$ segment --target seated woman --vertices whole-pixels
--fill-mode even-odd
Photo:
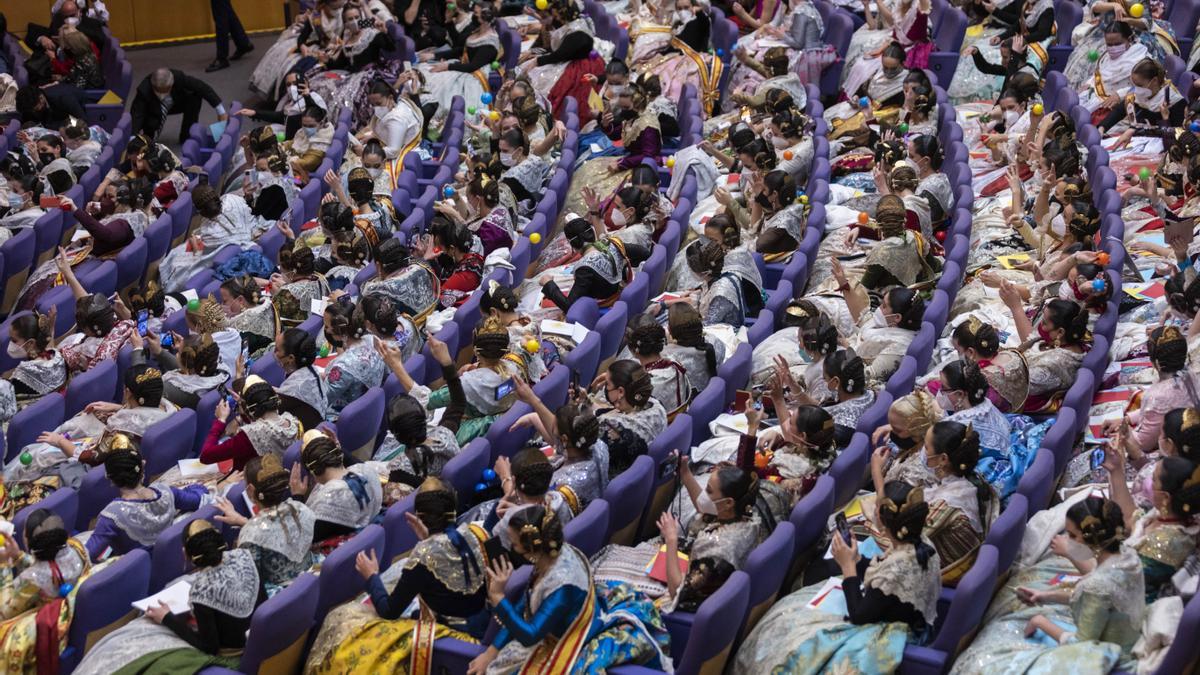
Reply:
[[[243,349],[247,351],[251,357],[257,357],[271,344],[280,327],[280,315],[273,298],[268,299],[254,277],[247,274],[226,279],[219,287],[221,303],[227,313],[229,327],[236,330],[240,336]]]
[[[434,61],[435,53],[425,51],[419,55],[423,63],[417,67],[425,80],[423,104],[436,103],[432,120],[437,127],[449,113],[452,99],[460,95],[464,101],[478,101],[483,93],[490,90],[481,82],[486,82],[489,65],[499,58],[502,48],[499,37],[494,26],[495,10],[490,6],[484,5],[474,9],[470,22],[460,30],[456,30],[451,34],[450,59],[441,58]]]
[[[1136,552],[1124,544],[1129,532],[1121,509],[1115,502],[1091,495],[1067,508],[1065,523],[1066,536],[1056,548],[1063,550],[1069,545],[1089,548],[1096,565],[1070,588],[1050,585],[1055,573],[1076,574],[1078,570],[1057,555],[1043,556],[1036,564],[1019,572],[1000,592],[992,607],[1005,609],[990,618],[959,659],[962,672],[973,674],[997,673],[1036,668],[1083,668],[1092,673],[1135,668],[1130,652],[1140,636],[1145,609],[1145,584],[1143,567]]]
[[[485,256],[500,248],[512,248],[516,242],[517,236],[515,211],[501,202],[500,183],[481,171],[468,183],[466,200],[472,212],[477,214],[477,219],[469,224],[470,229],[478,236],[483,246],[483,252]],[[451,216],[461,217],[456,210]],[[437,205],[435,206],[439,213],[444,213]]]
[[[144,365],[129,367],[124,376],[124,401],[120,404],[103,401],[89,403],[83,410],[51,431],[40,433],[37,441],[23,448],[20,454],[4,467],[5,481],[23,481],[56,475],[64,485],[77,486],[88,466],[103,461],[103,455],[118,434],[138,440],[151,426],[165,419],[178,409],[162,400],[163,384],[161,373],[156,369]]]
[[[628,328],[628,348],[631,357],[642,365],[651,376],[653,389],[652,396],[664,406],[669,418],[684,410],[696,392],[692,390],[686,370],[682,364],[664,357],[662,353],[667,343],[666,332],[654,317],[643,314],[633,317]]]
[[[382,385],[386,372],[386,366],[378,358],[370,342],[364,339],[366,332],[364,324],[365,316],[361,310],[348,303],[334,302],[327,307],[324,314],[324,336],[337,353],[324,370],[324,385],[327,401],[327,420],[335,420],[346,406],[363,395],[369,388]]]
[[[421,329],[417,328],[408,316],[400,312],[389,298],[380,293],[373,293],[361,297],[358,303],[367,333],[364,340],[377,344],[382,343],[399,348],[405,360],[420,352],[425,344],[425,337]]]
[[[887,553],[870,560],[860,557],[856,540],[848,543],[835,532],[832,538],[833,558],[841,572],[846,611],[836,613],[808,607],[825,583],[808,586],[777,601],[765,614],[737,651],[732,670],[739,675],[778,669],[799,672],[891,672],[899,666],[906,643],[922,644],[932,633],[941,586],[939,556],[922,534],[929,508],[920,489],[895,480],[887,484],[877,505],[876,516]]]
[[[196,511],[208,500],[208,491],[203,485],[193,484],[182,488],[155,483],[148,487],[143,485],[145,461],[134,440],[123,434],[115,434],[103,461],[105,475],[118,492],[118,497],[102,509],[96,520],[95,527],[86,543],[88,553],[93,562],[123,554],[138,548],[147,549],[153,546],[159,535],[172,524],[180,513]]]
[[[435,271],[423,260],[411,257],[408,249],[400,239],[389,237],[380,244],[375,255],[375,262],[378,268],[376,277],[362,285],[361,295],[380,293],[386,296],[405,314],[411,317],[416,326],[423,326],[428,315],[437,309],[440,292],[440,281]]]
[[[706,113],[710,112],[719,95],[718,85],[721,69],[709,51],[711,24],[709,8],[691,0],[676,0],[668,26],[657,25],[656,21],[643,21],[640,25],[631,27],[630,38],[635,41],[629,63],[638,74],[653,74],[662,81],[662,94],[672,101],[679,100],[683,85],[690,82],[699,84],[700,99]]]
[[[45,509],[37,509],[28,515],[23,533],[28,551],[22,553],[14,536],[7,536],[0,554],[0,644],[5,650],[6,658],[17,659],[28,668],[47,665],[48,655],[42,649],[56,649],[73,617],[75,590],[92,572],[91,562],[82,544],[69,536],[61,517]],[[46,632],[45,619],[55,628]]]
[[[18,409],[36,401],[47,394],[64,389],[67,383],[68,369],[62,354],[54,348],[53,317],[36,312],[12,318],[9,327],[8,357],[19,361],[0,383],[0,422],[7,423]]]
[[[520,129],[511,129],[499,135],[496,147],[500,164],[503,169],[499,181],[509,188],[518,206],[518,213],[522,216],[528,217],[532,215],[542,189],[552,167],[543,157],[531,153],[527,138]]]
[[[436,425],[428,422],[427,407],[432,392],[426,387],[416,383],[405,369],[401,352],[395,347],[378,342],[376,348],[383,360],[395,376],[405,393],[395,397],[388,403],[387,424],[390,433],[375,452],[375,459],[387,462],[392,476],[408,473],[397,482],[409,482],[414,489],[425,477],[440,475],[447,462],[459,453],[460,447],[456,435],[468,405],[457,369],[446,344],[431,335],[429,345],[430,353],[441,369],[440,377],[443,381],[450,401]]]
[[[1088,328],[1088,312],[1072,301],[1052,300],[1043,306],[1041,318],[1037,326],[1037,337],[1032,340],[1027,339],[1033,328],[1024,312],[1024,306],[1014,294],[1006,294],[1002,286],[1001,297],[1012,313],[1019,332],[1026,341],[1022,346],[1024,358],[1029,370],[1029,394],[1024,407],[1026,413],[1052,409],[1074,381],[1087,348]]]
[[[540,662],[579,663],[602,670],[627,662],[657,669],[669,663],[665,651],[670,640],[656,607],[633,589],[620,584],[594,585],[589,561],[583,553],[563,540],[562,527],[556,516],[539,505],[517,512],[508,529],[515,553],[534,564],[528,594],[514,605],[505,596],[505,587],[513,568],[505,557],[489,566],[487,596],[493,615],[503,626],[490,646],[470,663],[469,673],[511,673]]]
[[[367,124],[349,138],[349,146],[357,151],[357,146],[375,138],[382,144],[388,160],[401,159],[420,144],[425,124],[425,117],[419,105],[411,96],[397,93],[388,82],[378,80],[370,84],[366,98],[373,113]],[[402,85],[415,80],[415,75],[401,75]]]
[[[252,245],[256,236],[272,225],[253,215],[249,206],[241,195],[220,195],[214,187],[200,184],[193,193],[193,203],[200,220],[185,243],[170,250],[160,263],[159,272],[162,288],[168,293],[181,292],[190,277],[200,271],[211,267],[218,252],[228,244],[245,250]]]
[[[913,393],[897,398],[888,410],[887,423],[873,432],[872,441],[877,448],[884,447],[889,451],[889,455],[881,458],[881,472],[872,471],[872,479],[878,474],[882,480],[872,482],[876,494],[882,494],[886,483],[900,481],[916,487],[928,488],[936,484],[937,480],[925,462],[924,446],[928,430],[943,418],[943,412],[936,403],[934,397],[923,389],[917,389]]]
[[[541,380],[548,372],[547,361],[552,361],[558,357],[557,345],[543,339],[539,324],[518,312],[518,299],[512,289],[491,280],[486,291],[481,298],[479,305],[481,312],[498,317],[501,323],[506,326],[510,337],[509,358],[519,360],[523,365],[522,369],[528,382],[535,383]]]
[[[1146,45],[1135,37],[1135,32],[1127,21],[1112,20],[1105,28],[1099,21],[1090,29],[1095,33],[1101,33],[1103,45],[1097,45],[1088,49],[1081,48],[1073,50],[1063,71],[1067,78],[1068,86],[1080,93],[1080,104],[1093,113],[1093,120],[1103,120],[1110,110],[1120,105],[1121,92],[1125,91],[1131,86],[1130,75],[1136,65],[1151,55]],[[1098,52],[1098,58],[1093,62],[1089,57],[1091,52]]]
[[[509,550],[513,549],[509,529],[513,517],[519,512],[538,506],[552,512],[564,525],[576,515],[580,504],[573,492],[553,485],[554,466],[540,450],[533,448],[525,448],[512,457],[511,463],[507,458],[496,459],[495,470],[501,485],[502,495],[499,499],[483,502],[463,516],[463,520],[476,520],[482,515],[482,526],[490,535],[495,537]]]
[[[551,459],[556,468],[551,478],[551,486],[565,498],[573,513],[578,514],[593,501],[601,497],[609,481],[609,453],[607,444],[601,440],[599,420],[582,389],[573,390],[567,403],[556,411],[551,412],[526,383],[516,382],[518,398],[532,407],[534,412],[518,421],[518,425],[532,424],[545,442],[555,447],[558,455]]]
[[[876,400],[875,392],[867,387],[867,377],[864,361],[852,350],[840,349],[822,359],[821,371],[827,390],[833,394],[832,401],[822,403],[835,420],[838,447],[846,447],[854,433],[860,417]]]
[[[764,456],[760,455],[755,465],[761,478],[779,481],[779,485],[786,489],[791,499],[789,506],[793,505],[810,490],[820,476],[827,471],[837,455],[836,428],[832,415],[826,409],[813,405],[787,406],[784,393],[773,381],[770,393],[780,418],[777,434],[767,440],[766,462],[765,467],[758,465]],[[747,410],[749,430],[756,430],[762,415],[761,411]]]
[[[208,334],[191,334],[186,338],[177,356],[162,348],[159,340],[148,337],[144,340],[136,331],[129,336],[133,349],[131,362],[134,366],[147,364],[147,350],[163,370],[162,378],[164,387],[163,398],[179,408],[196,408],[202,396],[224,385],[231,375],[222,368],[219,347]]]
[[[503,385],[516,378],[523,377],[519,358],[512,357],[509,352],[509,333],[496,316],[489,316],[475,329],[474,342],[475,363],[469,364],[461,373],[461,380],[467,404],[465,418],[456,433],[459,444],[464,446],[472,440],[485,434],[492,423],[511,408],[515,400],[515,394],[511,392],[498,396],[504,389]],[[446,407],[452,400],[449,389],[444,386],[431,392],[426,406],[430,410]]]
[[[94,367],[103,361],[116,359],[120,351],[127,343],[136,326],[122,305],[120,316],[117,309],[107,297],[101,294],[87,294],[68,267],[59,266],[64,277],[73,289],[76,300],[75,305],[76,326],[78,331],[58,340],[57,347],[72,373],[80,372]]]
[[[1122,421],[1129,425],[1131,446],[1125,449],[1131,461],[1137,466],[1143,463],[1145,455],[1157,449],[1163,431],[1165,417],[1173,410],[1197,403],[1194,393],[1200,388],[1200,380],[1188,367],[1187,342],[1180,330],[1172,326],[1157,327],[1150,333],[1147,345],[1149,358],[1159,379],[1141,392],[1140,403],[1136,410],[1131,410],[1120,420],[1105,423],[1105,430],[1111,433],[1119,427]]]
[[[232,460],[235,469],[241,470],[251,458],[273,455],[280,459],[290,445],[301,437],[302,426],[294,416],[286,412],[280,412],[280,399],[272,386],[257,375],[251,375],[244,379],[236,401],[238,418],[231,423],[232,408],[228,399],[223,399],[217,403],[212,426],[201,449],[199,458],[202,464],[213,464]]]
[[[667,328],[669,333],[669,341],[661,350],[662,357],[683,366],[687,380],[694,395],[704,390],[712,378],[716,376],[719,363],[723,361],[724,351],[724,344],[718,341],[710,341],[705,337],[703,319],[696,308],[686,303],[675,303],[668,310]]]
[[[653,387],[651,376],[640,363],[630,360],[619,360],[611,363],[605,372],[600,374],[590,387],[594,391],[603,387],[605,401],[611,408],[599,412],[601,431],[601,436],[610,450],[610,478],[615,477],[630,466],[636,457],[647,453],[651,441],[666,429],[668,423],[666,411],[660,402],[652,397]]]
[[[223,535],[206,519],[195,519],[184,530],[184,552],[196,567],[188,593],[189,616],[173,614],[165,603],[148,608],[143,619],[138,619],[111,633],[93,646],[80,666],[80,672],[91,673],[117,672],[164,673],[197,671],[212,663],[236,666],[237,656],[245,648],[252,615],[267,596],[251,553],[242,549],[227,550]]]
[[[308,478],[301,477],[294,469],[290,484],[293,498],[304,503],[316,517],[313,532],[313,549],[327,554],[376,519],[382,507],[383,494],[379,476],[373,463],[358,463],[350,470],[345,467],[343,450],[328,431],[310,430],[304,434],[300,460],[303,466],[312,476],[316,484],[310,488]]]
[[[291,248],[285,245],[279,252],[278,272],[270,276],[270,290],[272,294],[272,302],[280,316],[280,322],[286,322],[292,325],[297,325],[307,318],[313,300],[322,300],[329,296],[331,290],[324,276],[316,271],[316,260],[312,249],[308,247]]]
[[[435,216],[430,227],[431,235],[414,243],[414,252],[436,269],[440,281],[439,310],[460,306],[480,287],[485,258],[474,250],[475,236],[466,225],[452,222],[443,217]]]
[[[563,232],[571,246],[581,257],[574,266],[573,276],[574,280],[568,295],[564,295],[558,285],[546,275],[542,287],[544,296],[565,313],[572,303],[582,297],[592,297],[605,306],[612,304],[623,286],[632,279],[634,268],[649,257],[649,251],[646,247],[625,243],[615,236],[603,236],[601,228],[581,218],[577,218],[566,223]]]
[[[748,214],[735,203],[725,204],[739,226],[759,233],[754,248],[770,262],[782,262],[795,251],[803,239],[807,222],[807,209],[804,203],[796,203],[797,185],[790,172],[774,170],[764,176],[759,187],[751,186],[748,195],[753,198]]]
[[[225,307],[211,296],[199,300],[199,305],[193,308],[188,302],[185,311],[185,321],[189,334],[208,334],[218,346],[221,368],[230,373],[237,373],[237,363],[244,347],[242,337],[238,330],[230,326],[227,317]]]
[[[283,468],[280,458],[272,454],[249,459],[244,468],[246,483],[245,493],[256,508],[251,518],[243,517],[228,499],[218,498],[214,504],[223,512],[215,518],[230,527],[238,528],[236,547],[250,552],[259,575],[269,594],[287,585],[297,577],[312,567],[313,559],[311,552],[316,516],[306,505],[291,498],[289,487],[289,472]]]
[[[880,241],[869,249],[860,283],[865,289],[877,291],[896,286],[906,287],[932,282],[935,278],[934,266],[941,263],[933,256],[930,246],[931,242],[918,232],[907,230],[907,213],[905,203],[901,198],[893,194],[886,194],[879,199],[875,214]]]
[[[281,146],[289,160],[290,167],[295,174],[300,176],[316,171],[325,157],[334,136],[334,127],[327,118],[327,110],[318,106],[311,106],[305,110],[300,119],[300,127],[292,138]]]
[[[988,383],[987,397],[999,411],[1005,413],[1017,411],[1023,407],[1028,392],[1028,369],[1020,352],[1009,349],[1002,349],[998,333],[992,325],[982,322],[974,315],[954,328],[951,334],[951,344],[961,359],[975,363],[980,369]]]
[[[752,359],[751,385],[765,385],[777,374],[790,378],[783,383],[791,390],[793,399],[798,404],[818,405],[833,397],[833,393],[827,390],[823,375],[823,360],[838,349],[838,332],[827,317],[808,299],[795,300],[787,309],[784,320],[784,327],[756,346]]]
[[[884,381],[894,373],[920,327],[925,309],[925,302],[915,291],[902,287],[895,287],[882,293],[881,302],[874,312],[868,313],[870,305],[865,292],[859,284],[851,288],[837,259],[833,263],[833,275],[838,285],[838,290],[845,293],[846,304],[851,315],[857,318],[858,332],[849,339],[850,346],[870,365],[866,375],[873,381]]]
[[[1017,449],[1010,444],[1011,428],[1009,421],[991,402],[986,396],[988,384],[977,364],[964,360],[958,360],[941,367],[936,395],[937,404],[947,415],[946,420],[968,425],[979,435],[981,455],[999,460],[1011,460],[1022,468],[1033,459],[1016,457],[1011,452]]]
[[[325,419],[328,405],[323,382],[313,365],[318,354],[316,340],[304,330],[297,328],[288,328],[280,333],[275,342],[274,356],[285,374],[284,382],[276,389],[281,399],[281,408],[288,411],[309,428],[316,428],[313,422]]]
[[[877,65],[860,71],[868,76],[864,79],[849,79],[850,67],[842,72],[847,75],[842,88],[849,100],[840,102],[826,109],[824,115],[831,128],[830,142],[841,141],[840,148],[848,143],[857,146],[867,145],[872,132],[867,125],[867,116],[887,120],[897,112],[904,99],[904,85],[907,72],[903,65],[906,55],[904,48],[895,42],[885,46],[878,59],[872,59]],[[861,98],[866,98],[868,106],[861,106]],[[914,6],[920,1],[914,0]]]
[[[745,291],[742,278],[732,272],[726,272],[725,249],[718,242],[710,241],[692,256],[693,249],[689,249],[688,265],[703,284],[698,288],[689,290],[665,304],[673,305],[683,303],[692,304],[699,311],[705,325],[725,324],[736,328],[741,326],[749,309],[750,300]]]
[[[482,639],[490,615],[485,605],[487,558],[483,545],[489,536],[477,525],[454,526],[458,500],[453,487],[432,476],[417,489],[412,513],[405,518],[420,540],[404,560],[401,575],[390,593],[379,573],[379,564],[372,549],[358,554],[356,568],[365,581],[371,603],[348,602],[333,609],[326,618],[307,658],[306,672],[335,673],[367,668],[377,673],[402,671],[412,663],[432,660],[433,641],[444,636],[470,642]],[[430,630],[430,640],[412,638],[419,625]],[[404,614],[415,598],[421,610],[412,616]]]
[[[346,186],[331,172],[326,174],[325,180],[331,187],[339,202],[350,213],[340,212],[336,214],[333,225],[336,229],[335,239],[342,242],[352,241],[352,231],[361,232],[372,249],[376,250],[393,235],[398,223],[394,205],[389,196],[377,195],[376,181],[367,169],[360,166],[350,170],[346,177]]]

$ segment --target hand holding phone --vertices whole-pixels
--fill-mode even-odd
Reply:
[[[484,551],[489,563],[502,559],[509,560],[509,554],[498,537],[491,537],[484,542]]]
[[[835,526],[839,535],[841,536],[844,542],[848,545],[851,544],[852,536],[846,517],[844,513],[839,512],[835,517]]]
[[[511,377],[509,379],[496,386],[495,393],[495,400],[499,401],[515,391],[515,385]]]
[[[138,310],[137,319],[137,330],[140,337],[145,338],[148,332],[148,328],[147,324],[148,320],[148,310],[144,309]]]

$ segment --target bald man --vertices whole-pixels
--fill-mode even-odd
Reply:
[[[202,104],[206,101],[217,111],[219,121],[227,120],[228,116],[220,98],[213,88],[205,82],[178,70],[159,68],[145,78],[138,86],[130,110],[132,121],[132,133],[145,133],[153,138],[158,138],[164,130],[168,115],[182,114],[183,118],[180,133],[180,143],[186,140],[191,126],[199,121],[199,115]]]

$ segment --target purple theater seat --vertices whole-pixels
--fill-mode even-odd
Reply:
[[[382,387],[372,387],[364,395],[353,401],[344,408],[336,424],[338,440],[345,453],[361,459],[369,459],[373,452],[378,431],[383,423],[385,413],[386,403]]]
[[[1049,505],[1052,492],[1057,482],[1054,470],[1055,457],[1051,451],[1043,447],[1039,449],[1032,465],[1028,468],[1018,484],[1017,493],[1025,497],[1027,501],[1029,512],[1034,513],[1043,509]]]
[[[928,323],[923,323],[920,329],[907,350],[907,355],[912,356],[917,362],[919,372],[925,372],[929,367],[932,356],[932,349],[939,332],[934,326]]]
[[[750,579],[750,591],[747,612],[742,622],[742,630],[739,640],[751,631],[762,616],[776,600],[787,575],[795,543],[795,526],[790,522],[779,522],[773,532],[749,554],[744,566],[744,570]]]
[[[595,378],[600,359],[600,351],[601,339],[599,334],[594,331],[590,331],[581,343],[577,346],[563,359],[563,363],[576,375],[580,383],[589,383]]]
[[[648,296],[657,296],[661,291],[667,269],[667,252],[664,246],[655,245],[651,255],[644,264],[641,274],[647,277]]]
[[[86,648],[91,644],[137,615],[131,608],[131,603],[148,595],[148,581],[151,571],[150,555],[144,550],[135,550],[122,556],[109,566],[86,579],[81,585],[76,596],[76,609],[68,631],[67,646],[60,658],[60,672],[70,673],[81,659]]]
[[[273,350],[268,350],[263,356],[254,361],[249,370],[250,374],[257,375],[273,386],[277,387],[281,385],[286,378],[286,374],[276,358]]]
[[[947,294],[941,291],[935,290],[931,300],[927,305],[924,313],[923,320],[933,325],[938,332],[945,326],[949,309],[949,300]]]
[[[990,603],[997,579],[997,552],[994,546],[984,545],[980,549],[976,559],[970,570],[962,578],[957,586],[954,599],[933,643],[929,647],[905,646],[902,672],[923,675],[939,674],[946,671],[955,658],[974,636]]]
[[[1028,503],[1025,497],[1018,493],[1010,496],[1008,502],[1000,516],[993,522],[983,544],[995,546],[998,555],[997,572],[998,578],[1007,575],[1017,555],[1029,515]]]
[[[533,386],[534,394],[551,410],[556,410],[564,405],[567,400],[570,377],[570,368],[557,363],[547,374],[544,378]]]
[[[481,480],[481,474],[489,465],[491,454],[490,446],[485,438],[476,438],[445,464],[440,477],[447,483],[453,487],[458,497],[460,506],[465,508],[474,502],[473,497],[474,486]]]
[[[594,299],[590,298],[580,298],[568,308],[566,315],[566,321],[583,325],[590,329],[595,328],[600,315],[599,307]]]
[[[103,360],[95,366],[73,377],[68,386],[66,392],[64,413],[66,418],[70,418],[82,410],[87,405],[94,402],[112,402],[114,393],[119,385],[116,360]]]
[[[35,236],[35,244],[34,257],[39,264],[53,257],[61,243],[63,233],[64,221],[63,210],[55,208],[46,212],[33,223],[33,229]]]
[[[825,27],[824,42],[832,46],[837,54],[847,54],[854,29],[853,22],[845,12],[835,11],[831,15]],[[837,61],[827,66],[822,73],[820,80],[820,90],[823,95],[832,97],[838,92],[842,71],[844,67],[844,59],[839,57]]]
[[[1095,388],[1095,380],[1092,371],[1086,368],[1081,368],[1077,374],[1076,378],[1064,397],[1062,407],[1073,409],[1076,413],[1076,422],[1075,427],[1076,433],[1081,432],[1088,422],[1088,414],[1092,401]]]
[[[1051,452],[1054,457],[1054,476],[1060,475],[1065,468],[1072,456],[1077,433],[1077,414],[1074,409],[1068,408],[1059,409],[1055,422],[1043,437],[1041,447]]]
[[[105,506],[119,495],[118,491],[107,478],[103,467],[93,467],[86,472],[78,488],[79,498],[76,519],[73,524],[74,531],[84,531],[93,529],[93,521]]]
[[[263,603],[254,612],[246,643],[246,649],[240,658],[239,671],[245,673],[284,673],[297,672],[303,664],[305,643],[312,627],[318,600],[318,577],[310,573],[305,573],[297,578],[283,590]]]
[[[381,567],[386,567],[408,554],[419,540],[408,523],[405,514],[414,511],[415,494],[410,494],[394,504],[385,511],[383,525],[385,546],[380,561]]]
[[[215,415],[215,409],[221,398],[221,392],[214,390],[202,395],[196,407],[196,432],[192,448],[193,454],[198,455],[211,428]]]
[[[834,511],[835,481],[831,476],[822,475],[817,480],[813,487],[795,506],[790,513],[789,522],[794,526],[793,571],[797,571],[801,565],[803,556],[811,552],[824,535],[828,518]]]
[[[752,367],[752,359],[753,347],[746,343],[741,343],[733,354],[724,361],[718,368],[718,377],[724,380],[725,387],[724,396],[725,405],[733,402],[737,390],[746,387],[748,384]]]
[[[911,392],[913,388],[918,372],[916,360],[910,356],[906,356],[901,359],[899,367],[888,380],[886,387],[886,391],[891,395],[894,400]]]
[[[314,615],[314,623],[318,625],[324,620],[326,614],[335,606],[353,598],[365,587],[365,583],[355,569],[354,565],[357,554],[371,548],[381,560],[381,565],[386,564],[384,556],[384,530],[378,525],[369,525],[352,538],[339,546],[324,560],[318,581],[319,587],[317,609]]]
[[[694,398],[688,409],[688,413],[693,421],[692,444],[698,445],[710,437],[709,422],[715,419],[725,408],[725,397],[726,383],[719,377],[713,377],[703,391]]]
[[[940,82],[948,87],[957,66],[961,48],[968,22],[967,16],[960,10],[956,8],[946,8],[941,14],[941,26],[936,30],[935,41],[936,50],[930,54],[928,68],[936,77],[935,82]]]
[[[652,495],[642,518],[641,533],[642,538],[647,538],[657,534],[657,518],[667,507],[677,488],[675,472],[666,470],[671,453],[677,452],[682,455],[687,455],[692,445],[693,420],[687,413],[680,413],[670,423],[665,431],[652,440],[647,453],[655,465]]]
[[[155,593],[164,588],[167,584],[193,568],[191,561],[185,554],[183,546],[184,530],[193,521],[203,519],[211,522],[218,529],[222,524],[214,519],[220,512],[215,506],[209,505],[189,514],[173,523],[158,536],[152,548],[152,566],[149,585],[149,593]]]
[[[155,477],[166,471],[190,454],[195,435],[196,413],[190,409],[181,409],[147,429],[141,441],[141,448],[146,460],[145,472],[146,476]]]
[[[769,309],[763,309],[750,325],[747,332],[748,346],[755,347],[761,343],[775,332],[775,314]]]
[[[1103,385],[1103,377],[1108,365],[1109,357],[1109,342],[1108,338],[1102,335],[1095,335],[1092,349],[1085,355],[1082,364],[1082,369],[1090,371],[1092,373],[1094,381],[1098,387]]]
[[[869,436],[862,433],[856,433],[849,444],[834,461],[827,474],[835,480],[834,508],[838,508],[850,502],[857,492],[863,486],[865,471],[868,465],[871,448]]]
[[[611,514],[608,541],[615,544],[633,545],[644,507],[648,502],[655,478],[655,463],[648,455],[638,456],[627,470],[616,476],[605,489],[603,499],[610,504]]]
[[[139,285],[146,268],[148,260],[148,240],[144,237],[137,237],[132,243],[126,246],[118,252],[115,262],[116,268],[116,286],[118,291],[125,291],[130,290]]]
[[[604,499],[596,499],[564,526],[563,533],[565,541],[579,549],[589,558],[599,551],[605,544],[610,522],[610,506]]]
[[[690,631],[681,640],[677,639],[676,630],[672,631],[672,655],[676,673],[718,673],[722,672],[732,652],[734,642],[741,626],[729,617],[744,617],[749,605],[750,585],[749,574],[740,570],[734,572],[718,590],[701,604],[691,621]],[[640,675],[659,671],[637,666],[619,666],[608,671],[616,675]],[[668,626],[674,628],[671,619],[676,613],[667,616]]]
[[[602,360],[616,355],[622,341],[629,313],[627,305],[623,301],[618,301],[610,308],[604,314],[596,323],[596,331],[600,333],[601,339],[601,350],[600,355]]]
[[[532,412],[532,408],[524,402],[516,402],[510,410],[500,416],[489,428],[486,437],[489,443],[492,463],[499,456],[511,457],[524,447],[532,434],[532,428],[524,427],[509,431],[520,417],[528,413]]]
[[[7,452],[5,458],[6,463],[18,456],[24,447],[36,441],[41,432],[54,430],[65,421],[65,398],[55,391],[42,397],[20,411],[10,420],[6,435]]]
[[[33,512],[40,509],[47,509],[61,518],[69,534],[77,518],[79,503],[79,498],[77,490],[65,486],[58,489],[38,502],[24,507],[16,513],[12,520],[14,535],[19,546],[26,549],[26,543],[24,539],[26,521]]]
[[[856,430],[870,438],[876,429],[886,424],[888,411],[894,399],[892,395],[885,390],[878,393],[876,401],[866,410],[861,415]]]
[[[1193,639],[1174,639],[1156,672],[1162,675],[1191,672],[1200,658],[1200,641]],[[1182,618],[1175,632],[1177,636],[1194,636],[1200,633],[1200,597],[1193,597],[1185,606]]]

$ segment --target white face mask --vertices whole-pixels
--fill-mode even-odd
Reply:
[[[1053,217],[1050,223],[1051,231],[1060,237],[1065,236],[1067,228],[1063,216],[1060,214]]]
[[[385,106],[373,106],[373,110],[375,117],[381,120],[389,113],[391,109]]]
[[[1154,97],[1154,92],[1147,87],[1135,86],[1131,90],[1137,99],[1148,99]]]
[[[6,352],[9,357],[16,360],[22,360],[27,358],[26,351],[22,345],[14,342],[10,341],[6,348]]]
[[[1065,280],[1059,285],[1058,295],[1060,299],[1075,302],[1076,300],[1072,286],[1069,280]]]
[[[306,135],[310,137],[316,134],[319,128],[313,127],[301,127],[301,131]]]
[[[512,153],[500,152],[499,155],[501,164],[506,167],[510,167],[514,166],[516,162],[514,157]]]
[[[948,395],[944,389],[940,389],[936,395],[935,399],[938,405],[946,412],[954,412],[956,409]]]
[[[366,169],[369,175],[373,178],[377,178],[382,172],[382,168],[378,167],[373,168],[368,168]]]
[[[1020,111],[1010,110],[1004,113],[1004,117],[1006,126],[1011,129],[1020,119],[1021,115]]]
[[[708,494],[706,490],[702,490],[696,500],[696,508],[699,513],[714,516],[718,516],[718,509],[715,503]]]
[[[883,311],[881,307],[878,307],[873,313],[872,318],[874,326],[881,328],[891,327],[887,316]]]
[[[1115,59],[1120,57],[1127,51],[1128,45],[1124,44],[1107,46],[1107,53],[1109,57]]]
[[[611,213],[611,217],[610,218],[613,226],[618,228],[623,227],[628,223],[622,210],[614,208]]]
[[[689,10],[676,10],[673,14],[673,24],[686,24],[694,18],[694,13]]]

